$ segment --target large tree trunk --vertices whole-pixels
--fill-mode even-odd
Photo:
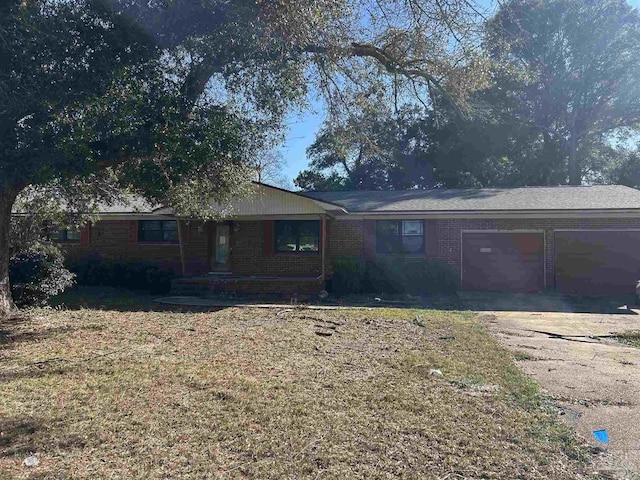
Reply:
[[[17,194],[13,189],[6,189],[0,192],[0,318],[3,318],[11,314],[15,308],[11,295],[9,275],[9,263],[10,257],[9,238],[11,222],[11,213]]]
[[[578,149],[578,139],[576,133],[576,116],[574,112],[570,119],[570,136],[568,144],[569,151],[568,164],[568,175],[569,185],[581,185],[582,177],[581,167],[579,162]]]
[[[572,139],[569,145],[568,171],[569,183],[571,185],[581,185],[582,179],[581,169],[580,167],[578,155],[576,142]]]

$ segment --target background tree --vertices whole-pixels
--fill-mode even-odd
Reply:
[[[485,26],[485,47],[492,61],[490,70],[491,84],[477,90],[469,97],[470,111],[465,115],[436,92],[420,114],[397,124],[393,139],[394,98],[386,99],[389,110],[360,110],[345,121],[328,123],[309,150],[310,168],[299,176],[297,183],[301,188],[395,188],[441,186],[456,188],[473,187],[574,184],[613,181],[628,183],[624,175],[633,179],[634,156],[621,146],[636,134],[640,111],[640,85],[636,80],[640,71],[640,16],[623,0],[551,0],[512,0],[502,4],[497,13]],[[408,183],[389,181],[407,172],[404,167],[402,129],[406,130],[409,122],[420,134],[420,174],[408,174]],[[391,128],[386,142],[379,137],[386,124]],[[369,155],[361,157],[356,153],[368,150]],[[408,144],[417,145],[414,137]]]
[[[249,166],[254,172],[254,180],[258,182],[281,188],[291,189],[290,181],[284,173],[284,168],[286,167],[286,163],[281,153],[274,149],[270,149],[263,152],[258,152],[254,157],[249,160]]]
[[[356,115],[348,117],[341,123],[327,125],[321,130],[313,144],[308,148],[307,153],[311,160],[309,169],[300,173],[294,182],[302,190],[368,190],[401,189],[432,186],[432,170],[428,159],[427,150],[429,138],[428,132],[432,122],[429,117],[423,118],[421,108],[406,106],[396,113],[383,105],[378,104],[363,111]]]
[[[601,152],[618,136],[626,134],[635,129],[640,119],[640,85],[637,81],[640,69],[640,15],[623,0],[555,0],[549,1],[527,0],[512,0],[503,4],[496,15],[487,25],[487,46],[492,57],[500,66],[490,98],[497,107],[503,109],[499,116],[521,127],[525,134],[519,143],[523,152],[531,151],[524,143],[533,141],[538,150],[529,165],[544,172],[534,183],[563,183],[578,184],[603,169]],[[560,177],[557,168],[563,165],[566,173]]]

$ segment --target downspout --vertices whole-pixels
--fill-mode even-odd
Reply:
[[[325,280],[326,272],[325,262],[326,264],[326,215],[321,215],[321,279],[324,283]]]

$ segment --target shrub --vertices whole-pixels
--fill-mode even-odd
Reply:
[[[31,306],[42,306],[46,304],[50,297],[61,293],[74,283],[75,275],[64,266],[64,256],[60,249],[54,246],[37,244],[27,250],[14,255],[9,261],[9,271],[11,282],[11,291],[15,304],[20,307]]]
[[[80,261],[70,262],[70,269],[77,274],[77,281],[79,285],[96,286],[112,286],[125,288],[133,290],[146,290],[153,294],[163,294],[169,292],[171,287],[172,272],[160,268],[152,263],[143,261],[129,261],[125,263],[102,259],[98,257],[91,257]]]
[[[367,292],[376,293],[404,293],[418,295],[429,295],[443,293],[455,293],[459,288],[459,280],[457,272],[450,266],[440,261],[415,258],[381,257],[367,262],[365,275],[364,288]]]
[[[364,264],[360,258],[349,256],[341,256],[333,259],[332,264],[333,273],[330,285],[330,290],[334,293],[341,295],[360,293],[362,291],[365,273]]]

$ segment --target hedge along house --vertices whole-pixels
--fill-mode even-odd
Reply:
[[[563,293],[598,294],[632,294],[640,277],[640,191],[622,186],[572,186],[499,189],[317,192],[297,193],[256,183],[254,196],[234,202],[232,217],[218,223],[175,218],[168,208],[113,208],[102,213],[100,221],[77,234],[63,233],[61,238],[72,258],[94,256],[122,261],[148,260],[171,269],[184,277],[183,283],[206,284],[210,289],[251,293],[312,293],[321,290],[331,274],[331,260],[338,256],[358,256],[369,260],[380,256],[424,258],[445,262],[459,272],[463,289],[534,292],[550,289]]]

